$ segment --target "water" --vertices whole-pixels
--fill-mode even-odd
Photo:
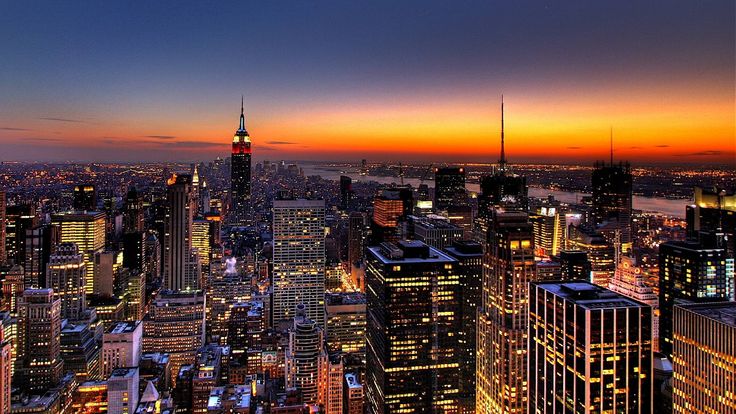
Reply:
[[[675,217],[685,218],[685,207],[693,201],[680,199],[669,199],[657,197],[635,196],[633,198],[633,208],[641,211],[660,213]],[[355,181],[373,181],[383,184],[399,183],[399,179],[395,177],[377,176],[368,175],[362,176],[356,172],[349,171],[343,172],[315,165],[306,165],[302,167],[306,175],[319,175],[326,179],[338,180],[341,175],[349,176]],[[545,198],[550,194],[557,200],[564,203],[574,203],[591,194],[557,190],[540,187],[529,187],[529,197]],[[414,178],[405,178],[404,183],[417,187],[420,183],[420,179]],[[470,191],[479,192],[479,183],[467,183],[466,188]],[[429,187],[433,187],[433,180],[424,181]]]

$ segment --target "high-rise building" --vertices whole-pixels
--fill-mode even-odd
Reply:
[[[97,326],[92,326],[87,322],[80,322],[72,323],[65,320],[62,323],[62,327],[60,343],[60,354],[64,364],[64,370],[75,374],[76,381],[80,383],[86,381],[99,379],[100,364],[100,349],[96,332]]]
[[[623,255],[616,269],[614,276],[609,283],[608,289],[612,291],[633,299],[652,307],[652,339],[653,343],[652,347],[654,351],[659,351],[659,298],[651,286],[646,283],[646,270],[638,266],[634,258]]]
[[[367,409],[369,413],[414,412],[458,412],[459,371],[457,349],[461,326],[459,297],[460,283],[457,261],[450,256],[419,241],[401,241],[387,244],[367,248],[366,267],[367,317],[366,398]]]
[[[320,368],[320,384],[319,401],[325,408],[325,414],[343,414],[343,395],[344,367],[341,356],[338,354],[327,357],[326,354],[322,361],[324,362]]]
[[[108,378],[112,371],[117,368],[138,366],[142,351],[143,322],[139,321],[123,321],[110,324],[103,334],[102,345],[101,374],[104,379]]]
[[[73,209],[80,212],[87,211],[93,211],[97,210],[97,192],[94,184],[80,184],[73,187]]]
[[[86,309],[85,276],[86,271],[83,256],[75,243],[60,243],[53,254],[50,255],[47,273],[48,275],[48,287],[53,289],[54,298],[61,300],[61,318],[76,321],[82,320]]]
[[[411,230],[413,238],[438,249],[443,249],[452,245],[454,241],[462,240],[464,236],[464,231],[461,227],[457,226],[442,218],[432,217],[428,217],[408,216],[408,226]]]
[[[47,268],[49,260],[51,254],[59,243],[60,237],[60,232],[58,227],[50,224],[42,224],[26,230],[24,270],[24,278],[25,288],[34,288],[47,287]]]
[[[616,264],[616,248],[613,243],[609,242],[601,233],[587,228],[570,226],[569,235],[567,244],[569,249],[583,251],[587,253],[587,258],[591,265],[590,278],[586,279],[602,287],[607,287],[609,281],[613,276]]]
[[[61,380],[63,368],[63,361],[60,355],[61,323],[61,301],[55,298],[52,289],[26,289],[23,294],[18,305],[19,314],[18,319],[18,365],[15,372],[20,380],[18,385],[32,393],[42,393],[55,386]]]
[[[715,302],[733,300],[732,293],[734,278],[734,259],[727,257],[725,249],[707,248],[696,242],[684,242],[670,241],[660,245],[659,254],[660,351],[672,359],[673,322],[674,305],[686,303],[692,303]]]
[[[216,344],[209,344],[199,350],[194,367],[194,374],[192,380],[192,414],[204,414],[208,413],[208,404],[211,391],[221,383],[223,369],[226,370],[228,363],[229,348],[220,346]]]
[[[653,409],[653,372],[651,307],[591,283],[581,282],[531,282],[529,289],[528,411],[524,408],[518,412],[541,413],[651,413]]]
[[[205,329],[205,295],[200,292],[176,292],[166,291],[159,293],[153,301],[150,312],[144,317],[143,352],[158,352],[165,350],[170,356],[170,377],[175,378],[181,366],[187,364],[194,364],[196,352],[204,343]]]
[[[0,190],[0,265],[3,265],[6,261],[6,214],[7,198],[5,190]]]
[[[13,362],[12,355],[12,345],[10,341],[6,339],[0,330],[0,414],[11,414],[11,398],[12,366]]]
[[[164,226],[164,288],[171,290],[195,290],[199,288],[199,276],[195,271],[197,264],[192,256],[192,230],[194,202],[190,175],[174,175],[168,181],[166,214]]]
[[[461,411],[467,413],[474,412],[475,407],[476,373],[476,350],[477,314],[481,301],[483,266],[483,252],[482,245],[473,241],[455,241],[451,247],[448,247],[444,250],[458,262],[458,273],[460,277],[460,314],[461,328],[459,332],[457,355],[460,375],[459,384],[459,396]]]
[[[487,219],[492,215],[495,208],[498,207],[527,211],[528,207],[528,189],[526,177],[515,174],[509,170],[505,153],[504,108],[503,96],[501,102],[501,151],[497,169],[491,175],[484,175],[480,177],[480,193],[478,197],[478,216],[482,219]]]
[[[104,250],[106,239],[105,226],[106,220],[106,216],[104,212],[83,212],[79,213],[65,213],[52,215],[51,220],[53,225],[59,226],[61,234],[59,242],[66,243],[75,243],[80,251],[83,255],[83,261],[85,265],[85,290],[87,294],[95,293],[95,269],[94,262],[95,256]]]
[[[621,245],[619,250],[628,251],[632,240],[631,226],[632,212],[632,177],[630,165],[626,163],[613,164],[613,157],[609,166],[602,162],[596,163],[592,175],[592,203],[593,207],[592,214],[593,222],[606,237],[610,243],[614,243],[616,238]]]
[[[467,204],[467,194],[465,186],[465,169],[461,167],[444,167],[435,169],[434,208],[439,211],[446,211],[449,207],[462,206]]]
[[[364,285],[362,267],[363,255],[366,239],[366,217],[364,212],[351,212],[348,219],[349,223],[348,234],[348,257],[349,267],[348,271],[354,284],[359,290],[364,291]]]
[[[210,257],[212,248],[211,221],[198,219],[192,222],[192,229],[191,238],[192,248],[197,249],[199,256],[203,274],[205,277],[209,276],[210,268]]]
[[[536,280],[533,229],[526,212],[496,210],[492,216],[493,227],[489,231],[484,257],[481,307],[478,313],[478,320],[476,376],[476,409],[478,413],[524,413],[527,405],[527,373],[528,283]]]
[[[676,305],[674,309],[673,348],[673,356],[672,360],[674,375],[672,381],[673,412],[678,414],[693,413],[701,414],[710,413],[732,413],[736,411],[736,382],[734,378],[736,371],[736,362],[734,346],[736,342],[736,303],[730,302]]]
[[[232,202],[231,213],[231,220],[234,224],[245,225],[249,224],[253,219],[251,192],[251,140],[245,126],[244,108],[241,101],[240,125],[234,136],[232,144],[231,165],[231,196]]]
[[[113,370],[110,376],[107,380],[107,396],[108,414],[130,414],[134,413],[138,405],[139,395],[140,380],[138,367],[124,367]]]
[[[352,179],[347,176],[340,176],[340,208],[346,211],[350,208],[352,200],[354,194],[352,188]]]
[[[725,247],[730,257],[734,257],[736,249],[736,193],[732,190],[703,188],[696,186],[694,190],[694,203],[686,207],[687,237],[691,240],[701,240],[709,243],[711,247]]]
[[[286,387],[300,389],[304,404],[314,404],[318,403],[319,391],[320,367],[327,362],[322,359],[326,357],[324,350],[324,333],[319,324],[306,316],[307,307],[300,303],[296,308],[292,326],[289,332],[289,341],[285,356],[285,371]]]
[[[588,255],[586,251],[578,250],[564,250],[559,253],[558,259],[561,267],[561,280],[591,280],[592,265],[588,259]]]
[[[397,241],[400,237],[399,224],[407,215],[411,214],[413,209],[412,200],[412,194],[410,189],[387,189],[382,191],[374,198],[373,205],[373,215],[371,223],[372,235],[371,245],[377,245],[384,241]]]
[[[319,325],[324,327],[325,261],[325,200],[299,200],[273,200],[273,273],[272,318],[274,326],[280,321],[291,319],[298,304],[305,304],[307,317]]]
[[[536,214],[530,215],[530,220],[533,224],[534,232],[536,253],[539,258],[547,258],[558,255],[561,250],[565,248],[566,244],[566,229],[565,216],[558,211],[555,207],[543,207],[538,210]]]
[[[364,355],[365,349],[366,305],[365,294],[357,293],[334,293],[326,294],[326,336],[327,346],[330,352],[357,353]]]
[[[127,233],[144,232],[144,210],[143,197],[140,195],[135,187],[130,187],[126,195],[124,209],[124,232]]]
[[[25,248],[26,230],[34,227],[38,225],[38,218],[35,208],[31,205],[15,205],[11,206],[7,206],[5,212],[5,248],[6,260],[9,264],[13,264],[23,266],[25,257]]]

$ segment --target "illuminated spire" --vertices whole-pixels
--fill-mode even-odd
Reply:
[[[244,107],[244,95],[241,95],[241,106],[240,123],[239,130],[244,131],[245,129]]]
[[[500,172],[504,173],[506,169],[506,163],[507,163],[505,155],[505,147],[504,124],[504,107],[503,94],[501,97],[501,144],[499,164]]]

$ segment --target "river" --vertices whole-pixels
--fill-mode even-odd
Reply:
[[[685,218],[685,208],[692,200],[639,196],[633,195],[633,208],[647,212],[655,212],[681,218]],[[349,171],[343,172],[318,165],[305,164],[301,167],[306,175],[319,175],[326,179],[339,180],[340,175],[346,175],[357,181],[375,181],[382,184],[398,183],[399,179],[395,177],[366,175],[362,176],[356,172]],[[557,190],[540,187],[529,187],[529,197],[545,198],[550,194],[563,203],[575,203],[585,196],[589,196],[590,194]],[[417,187],[420,183],[419,178],[405,178],[404,183]],[[479,184],[469,182],[466,186],[469,191],[479,192]],[[425,184],[433,188],[433,181],[427,180]]]

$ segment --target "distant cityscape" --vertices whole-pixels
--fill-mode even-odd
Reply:
[[[330,413],[724,413],[736,410],[736,278],[733,270],[736,235],[736,172],[729,169],[641,167],[616,158],[613,142],[609,159],[584,166],[514,164],[505,149],[502,102],[499,159],[483,164],[390,164],[366,160],[355,163],[302,163],[251,159],[258,151],[258,132],[252,142],[242,103],[230,155],[199,163],[125,164],[2,163],[0,169],[0,272],[2,279],[0,369],[0,413]]]

